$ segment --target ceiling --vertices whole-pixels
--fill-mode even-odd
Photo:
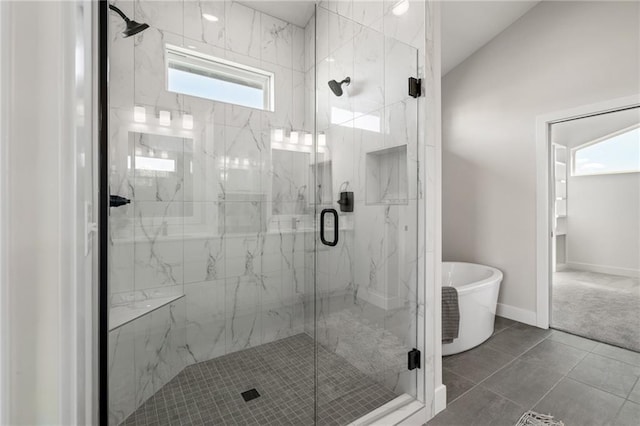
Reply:
[[[512,1],[443,1],[441,6],[442,14],[441,28],[442,32],[442,72],[443,76],[466,59],[513,23],[533,7],[540,1]]]
[[[466,1],[444,0],[442,4],[442,75],[444,75],[479,49],[536,5],[539,1],[514,0],[494,1]],[[314,0],[299,1],[283,0],[279,1],[263,0],[241,0],[238,2],[254,9],[302,27],[305,27],[314,12]]]
[[[303,1],[282,1],[256,0],[247,1],[243,0],[238,2],[259,11],[278,18],[304,28],[313,14],[314,10],[315,2],[311,0]]]
[[[552,142],[560,144],[572,148],[594,140],[599,138],[640,123],[640,108],[633,108],[627,110],[598,115],[560,123],[551,125]]]

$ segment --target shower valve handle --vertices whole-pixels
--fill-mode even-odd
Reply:
[[[119,207],[130,203],[130,199],[128,199],[124,197],[116,195],[110,195],[110,207]]]

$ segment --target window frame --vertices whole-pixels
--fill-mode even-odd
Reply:
[[[275,111],[275,73],[224,59],[171,44],[165,44],[165,89],[170,92],[188,96],[193,96],[212,101],[254,109],[271,112]],[[263,108],[257,108],[217,99],[169,90],[169,68],[180,69],[170,66],[173,64],[186,68],[185,72],[189,72],[189,68],[193,70],[193,74],[204,76],[214,79],[231,82],[249,87],[262,88],[263,94]],[[221,75],[227,78],[216,78]]]
[[[575,147],[571,148],[570,153],[571,164],[570,173],[571,171],[570,177],[578,177],[600,175],[610,175],[634,173],[640,173],[640,169],[635,169],[615,171],[595,172],[576,174],[576,153],[580,150],[601,143],[605,141],[640,128],[640,123],[638,123],[588,142]]]

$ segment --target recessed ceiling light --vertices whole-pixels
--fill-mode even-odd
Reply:
[[[398,16],[402,15],[408,11],[409,7],[409,0],[401,0],[395,4],[392,9],[392,13],[397,16]]]
[[[219,18],[213,15],[207,13],[203,13],[202,16],[205,19],[211,22],[215,22],[219,21]]]

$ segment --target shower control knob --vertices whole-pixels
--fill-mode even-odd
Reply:
[[[125,198],[117,195],[110,195],[110,207],[119,207],[130,203],[130,199]]]

